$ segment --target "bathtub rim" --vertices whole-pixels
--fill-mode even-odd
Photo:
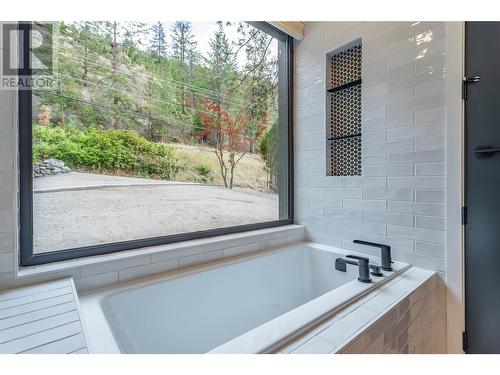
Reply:
[[[209,351],[208,353],[268,353],[292,341],[303,333],[329,317],[360,299],[370,292],[396,277],[411,267],[406,263],[395,261],[393,266],[394,272],[384,272],[384,277],[373,277],[373,283],[369,284],[361,283],[356,279],[348,282],[253,329]],[[179,278],[229,265],[243,262],[260,257],[276,253],[307,247],[342,255],[354,254],[367,257],[376,264],[380,263],[378,257],[336,247],[307,241],[298,242],[259,250],[232,257],[156,274],[112,285],[89,290],[79,293],[80,302],[82,309],[82,318],[85,322],[90,353],[122,353],[116,338],[103,310],[102,303],[104,299],[113,294],[120,293],[133,289],[138,289],[146,286]],[[284,319],[290,320],[285,324],[279,324]],[[265,334],[266,330],[271,333],[272,338]],[[340,302],[335,302],[339,297],[343,297]],[[312,310],[304,314],[304,310]],[[255,334],[259,336],[256,341]],[[312,314],[314,318],[308,316]]]

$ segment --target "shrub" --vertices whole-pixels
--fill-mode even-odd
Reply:
[[[82,132],[70,127],[62,127],[52,128],[34,125],[33,130],[33,161],[37,162],[49,158],[56,158],[61,160],[71,167],[80,167],[92,170],[115,171],[119,170],[128,173],[163,179],[172,179],[176,172],[184,168],[184,164],[176,151],[169,145],[151,142],[132,131],[122,130],[101,130],[92,128]]]
[[[213,180],[213,175],[212,170],[210,166],[204,163],[199,163],[194,166],[195,173],[196,172],[200,178],[196,179],[200,182],[206,183],[214,181]]]
[[[278,126],[277,123],[273,123],[273,124],[264,134],[261,138],[259,142],[259,151],[265,164],[265,169],[268,174],[268,188],[274,191],[277,191],[278,168],[279,150]]]
[[[194,168],[197,173],[202,176],[207,176],[211,173],[211,169],[209,165],[202,163],[196,164]]]

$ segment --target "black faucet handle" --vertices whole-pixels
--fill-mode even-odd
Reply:
[[[372,281],[370,277],[370,272],[369,259],[365,257],[361,257],[352,255],[347,255],[346,257],[347,259],[337,258],[335,262],[335,269],[339,271],[346,272],[346,264],[350,264],[353,265],[358,266],[358,271],[359,275],[358,280],[364,283],[371,283]],[[353,259],[357,260],[357,262],[349,260],[349,259]]]
[[[355,259],[358,261],[358,269],[359,275],[358,279],[360,282],[367,283],[371,283],[372,281],[370,277],[369,258],[359,256],[351,255],[347,255],[346,258]]]

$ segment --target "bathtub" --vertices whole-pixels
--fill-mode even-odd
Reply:
[[[260,353],[272,352],[324,319],[410,267],[406,263],[394,262],[394,272],[384,272],[384,277],[373,277],[373,283],[367,284],[357,281],[357,266],[348,266],[346,273],[334,270],[335,259],[355,252],[318,244],[302,242],[249,255],[169,273],[139,281],[134,281],[85,293],[80,298],[90,351],[96,353]],[[370,257],[373,264],[379,264],[378,257]]]

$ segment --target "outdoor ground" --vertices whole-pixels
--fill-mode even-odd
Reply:
[[[44,177],[34,179],[34,248],[36,253],[114,242],[180,233],[273,220],[278,219],[278,202],[277,195],[239,188],[231,190],[218,186],[92,174],[72,172],[67,174]]]

